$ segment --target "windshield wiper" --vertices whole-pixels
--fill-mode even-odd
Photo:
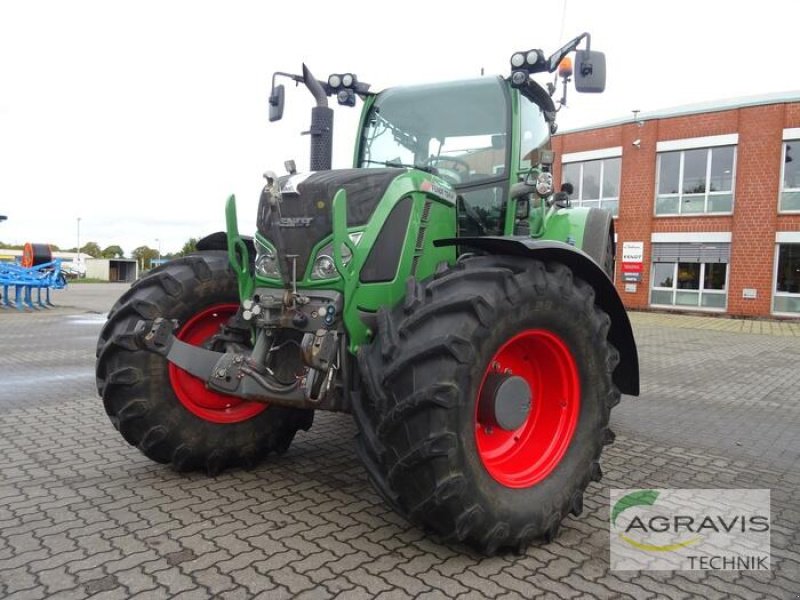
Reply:
[[[399,161],[376,161],[365,159],[361,162],[372,164],[376,164],[392,168],[413,168],[436,175],[439,175],[438,170],[434,167],[425,165],[404,163]]]

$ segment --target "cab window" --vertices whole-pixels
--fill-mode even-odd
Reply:
[[[528,170],[539,163],[539,149],[549,149],[549,126],[540,107],[524,96],[519,95],[520,105],[520,162],[519,167],[523,170]]]

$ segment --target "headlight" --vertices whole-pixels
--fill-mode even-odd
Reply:
[[[277,279],[281,277],[277,253],[274,248],[270,244],[263,242],[256,237],[254,241],[256,249],[255,268],[256,274],[262,277]]]
[[[311,279],[333,279],[339,276],[333,257],[333,242],[325,246],[319,251],[312,267]],[[352,254],[349,248],[343,244],[342,249],[342,261],[344,265],[348,264],[352,258]],[[359,231],[349,234],[351,242],[356,246],[361,238],[363,233]]]
[[[329,279],[337,277],[338,273],[332,255],[333,249],[331,245],[325,247],[317,257],[312,268],[311,279]]]
[[[532,50],[527,53],[526,57],[526,61],[528,65],[533,66],[540,60],[540,53],[536,50]]]
[[[552,193],[553,189],[553,181],[552,174],[548,172],[543,172],[538,175],[536,182],[536,190],[539,195],[543,197],[547,197]]]
[[[512,86],[521,87],[527,83],[529,76],[527,71],[521,70],[513,70],[511,77]]]

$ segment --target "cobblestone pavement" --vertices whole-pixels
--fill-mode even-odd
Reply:
[[[551,597],[716,598],[797,597],[800,592],[800,370],[800,341],[792,335],[773,335],[760,325],[758,333],[742,333],[743,322],[686,317],[641,313],[632,316],[641,354],[643,389],[640,399],[624,398],[612,418],[618,441],[604,452],[604,480],[589,487],[582,517],[567,519],[556,542],[530,548],[526,554],[484,558],[458,547],[440,545],[395,515],[372,490],[351,446],[354,426],[347,415],[318,414],[313,429],[299,434],[289,452],[249,471],[237,470],[215,478],[179,474],[151,462],[127,445],[109,423],[93,387],[94,344],[107,306],[120,289],[103,285],[81,288],[82,299],[64,292],[58,309],[34,314],[0,313],[0,598],[343,598],[484,598]],[[608,488],[648,487],[766,487],[772,490],[772,572],[609,572],[608,547]]]

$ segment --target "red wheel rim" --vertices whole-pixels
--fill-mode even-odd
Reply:
[[[259,414],[269,406],[265,403],[249,401],[208,390],[203,381],[169,362],[169,377],[173,389],[180,402],[193,414],[207,421],[217,423],[236,423],[245,421]],[[193,345],[200,346],[219,331],[220,325],[225,323],[238,309],[238,304],[218,304],[210,307],[196,314],[181,327],[176,336],[180,340]]]
[[[509,488],[527,488],[539,483],[553,471],[565,455],[575,431],[580,411],[580,384],[577,366],[572,354],[562,339],[550,331],[531,329],[518,334],[503,344],[490,361],[484,374],[478,393],[479,400],[487,377],[492,372],[509,373],[524,378],[530,388],[532,397],[530,408],[525,422],[513,431],[487,426],[479,421],[477,400],[475,415],[475,436],[478,453],[485,468],[496,481]]]

